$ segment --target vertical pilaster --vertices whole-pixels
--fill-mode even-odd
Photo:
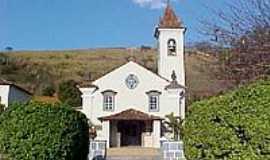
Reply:
[[[110,146],[110,121],[103,121],[102,124],[103,139],[106,140],[106,147],[109,148]]]
[[[159,120],[154,120],[153,123],[153,131],[154,145],[153,147],[158,148],[160,148],[160,143],[161,129],[161,121]]]

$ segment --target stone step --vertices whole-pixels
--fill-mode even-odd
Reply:
[[[107,156],[106,160],[162,160],[161,155],[160,149],[152,148],[133,147],[132,147],[125,147],[121,148],[111,148],[107,150]]]
[[[159,156],[110,156],[112,157],[107,157],[106,160],[164,160]]]
[[[161,154],[161,153],[160,149],[152,148],[133,147],[126,147],[122,148],[110,148],[107,150],[107,154],[108,158],[110,156],[160,156]]]

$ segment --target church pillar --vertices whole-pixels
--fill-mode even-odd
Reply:
[[[161,129],[161,121],[159,120],[154,120],[153,123],[153,138],[154,144],[153,142],[153,147],[158,148],[160,148],[160,143]]]
[[[181,96],[179,101],[180,105],[179,103],[180,109],[180,115],[181,119],[185,119],[185,111],[186,113],[185,108],[186,110],[185,103],[185,97],[181,98]]]
[[[109,148],[110,146],[110,121],[104,121],[103,120],[102,125],[103,139],[106,140],[106,147]]]

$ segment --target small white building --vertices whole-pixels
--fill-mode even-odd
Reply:
[[[19,86],[11,82],[5,80],[1,80],[0,78],[0,104],[2,104],[6,106],[4,107],[8,107],[10,104],[18,102],[26,102],[30,100],[32,95],[31,93]]]
[[[155,37],[158,42],[158,73],[153,73],[135,62],[131,61],[87,85],[81,85],[80,90],[82,93],[82,111],[90,120],[94,124],[97,135],[96,140],[107,140],[107,147],[133,146],[152,147],[159,148],[161,139],[170,137],[163,122],[165,116],[173,113],[183,119],[185,118],[185,79],[184,56],[184,37],[185,29],[180,21],[176,16],[170,5],[168,5],[165,10],[164,16],[162,17],[158,26],[155,30]]]

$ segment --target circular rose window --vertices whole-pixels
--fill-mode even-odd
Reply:
[[[139,81],[137,77],[138,76],[133,75],[135,74],[130,74],[126,79],[125,81],[128,88],[131,89],[135,89],[137,86],[139,82]]]

